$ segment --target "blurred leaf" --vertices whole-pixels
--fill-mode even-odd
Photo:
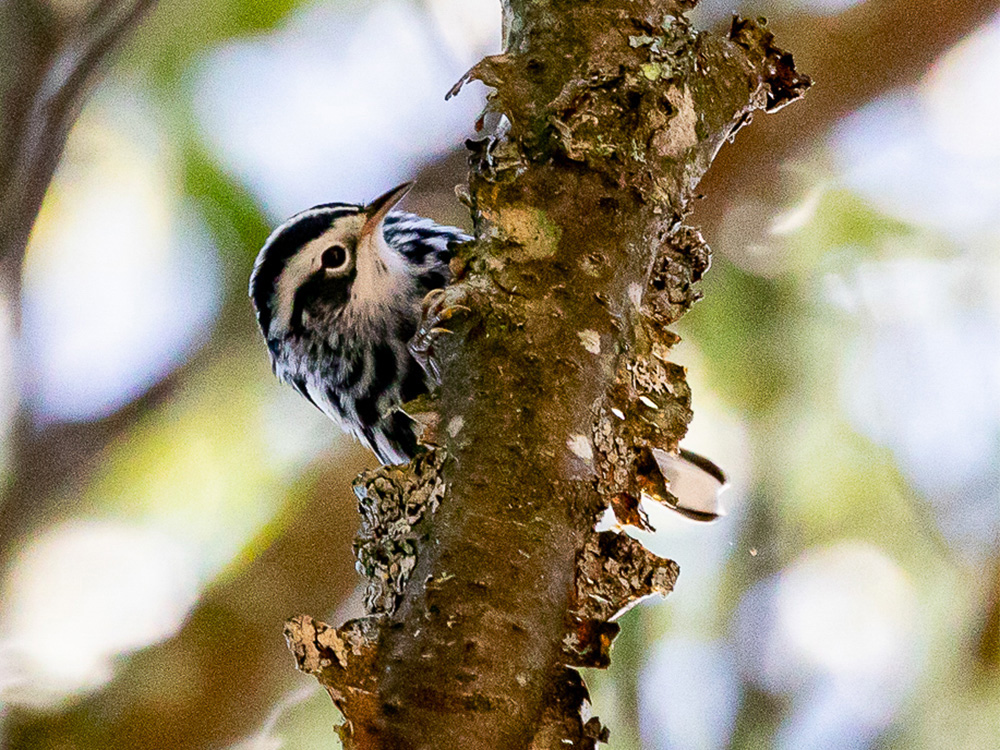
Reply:
[[[782,431],[783,441],[774,441],[773,449],[783,480],[779,513],[787,533],[795,539],[795,546],[808,547],[839,538],[867,539],[915,570],[943,552],[936,525],[918,512],[919,499],[913,496],[896,467],[890,452],[872,445],[839,421],[832,407],[813,402],[806,405]]]
[[[793,235],[793,250],[789,254],[800,268],[813,269],[824,253],[846,247],[852,247],[872,253],[877,252],[883,242],[889,238],[914,236],[917,232],[913,228],[895,219],[880,213],[863,199],[845,189],[834,189],[824,193],[811,221]]]
[[[226,173],[202,144],[191,137],[185,149],[183,166],[185,191],[193,199],[213,236],[230,272],[240,271],[238,286],[245,292],[246,280],[244,271],[249,269],[257,252],[271,231],[269,225],[256,201],[240,182]]]
[[[971,689],[967,682],[968,673],[963,671],[968,665],[956,665],[943,660],[931,668],[934,680],[928,680],[928,689],[914,701],[911,709],[900,723],[900,731],[882,746],[887,750],[910,750],[914,748],[970,750],[983,750],[996,747],[1000,720],[1000,679],[986,680]]]
[[[225,354],[218,352],[209,365],[187,375],[177,396],[158,409],[142,416],[128,434],[108,449],[84,494],[99,513],[155,526],[185,538],[197,550],[207,576],[211,577],[243,549],[246,562],[267,546],[275,530],[265,531],[289,501],[293,479],[320,450],[326,434],[310,429],[318,426],[305,404],[301,420],[295,413],[297,435],[290,439],[274,431],[275,397],[287,395],[276,391],[264,357],[254,346],[231,345]],[[244,547],[253,540],[260,542],[248,556]]]
[[[305,3],[300,0],[273,0],[267,3],[256,0],[174,0],[160,4],[127,50],[126,61],[131,68],[149,71],[151,80],[158,86],[171,90],[183,76],[192,58],[210,46],[231,39],[267,31],[279,24],[291,11]]]
[[[713,389],[730,404],[743,411],[760,414],[773,407],[788,390],[795,377],[794,369],[799,355],[793,338],[787,335],[801,313],[795,309],[795,289],[790,279],[770,280],[744,271],[722,259],[714,264],[702,287],[705,297],[684,318],[680,327],[684,335],[697,343],[708,365],[708,380]]]

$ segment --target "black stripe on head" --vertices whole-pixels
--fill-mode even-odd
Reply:
[[[356,268],[352,268],[347,276],[328,279],[324,270],[320,268],[301,284],[294,294],[292,308],[289,323],[289,332],[293,334],[301,334],[303,327],[303,315],[309,302],[321,299],[329,306],[336,308],[342,307],[348,300],[351,286],[356,276]]]
[[[273,314],[271,303],[279,277],[289,259],[297,253],[303,246],[329,229],[337,219],[362,213],[363,207],[358,205],[335,203],[317,205],[292,217],[270,237],[259,253],[250,279],[249,292],[261,330],[267,339]]]

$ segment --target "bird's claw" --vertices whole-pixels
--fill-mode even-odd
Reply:
[[[444,322],[451,319],[458,314],[470,312],[470,308],[457,302],[450,304],[448,290],[456,290],[455,286],[446,288],[434,289],[425,296],[422,302],[422,316],[420,326],[408,346],[411,353],[435,384],[440,385],[441,381],[440,369],[434,354],[434,342],[441,334],[453,334],[452,330],[439,326]],[[460,292],[456,296],[460,299],[465,296]]]

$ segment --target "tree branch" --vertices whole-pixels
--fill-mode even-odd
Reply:
[[[64,147],[66,138],[84,100],[96,82],[98,71],[110,54],[155,4],[155,0],[131,0],[127,2],[100,0],[81,17],[68,24],[70,31],[66,35],[30,1],[9,2],[3,12],[22,21],[13,33],[38,37],[33,69],[20,82],[4,85],[2,109],[13,103],[12,116],[5,118],[2,142],[9,155],[0,168],[0,278],[4,290],[13,298],[17,296],[21,263],[31,229]]]
[[[287,635],[301,667],[317,675],[347,717],[341,736],[347,748],[590,748],[606,736],[597,720],[580,716],[587,692],[572,666],[606,664],[616,616],[641,597],[670,590],[677,572],[674,563],[654,557],[626,537],[592,531],[598,515],[617,497],[636,497],[655,480],[651,449],[675,451],[691,416],[683,368],[669,363],[667,328],[698,296],[691,289],[707,265],[707,250],[696,231],[682,226],[691,192],[722,144],[759,109],[774,111],[800,96],[809,83],[757,23],[735,20],[727,35],[695,34],[682,14],[694,2],[651,0],[508,0],[504,5],[505,53],[481,62],[469,74],[493,87],[492,103],[511,123],[504,136],[472,144],[470,194],[477,239],[452,263],[457,281],[436,304],[437,313],[469,309],[448,322],[454,335],[437,340],[436,354],[443,374],[436,427],[425,438],[441,446],[405,467],[390,467],[360,479],[357,490],[367,522],[358,543],[359,561],[370,580],[369,617],[335,629],[302,616],[288,624]],[[655,266],[658,286],[646,292]]]
[[[46,5],[27,0],[0,0],[0,309],[11,316],[16,328],[20,325],[21,270],[29,236],[64,147],[70,129],[105,60],[154,4],[156,0],[131,0],[127,2],[100,0],[79,16],[61,24]],[[26,416],[19,410],[9,437],[15,461],[24,451],[30,429]],[[0,356],[17,358],[12,346]],[[0,550],[5,541],[5,527],[0,527]]]

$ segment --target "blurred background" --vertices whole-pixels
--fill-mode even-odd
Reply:
[[[269,228],[294,211],[327,200],[366,201],[407,178],[420,180],[406,207],[444,222],[469,226],[453,188],[466,179],[463,144],[484,101],[480,86],[445,104],[444,92],[482,55],[500,51],[498,0],[163,0],[127,40],[76,121],[19,268],[0,306],[0,605],[0,747],[39,750],[333,748],[338,714],[313,679],[296,673],[280,632],[284,618],[305,612],[335,623],[361,612],[350,544],[358,522],[349,480],[374,461],[299,397],[273,380],[245,293],[249,271]],[[733,477],[724,520],[707,527],[651,510],[658,533],[645,540],[655,552],[678,560],[682,570],[676,593],[628,612],[609,672],[589,672],[596,711],[611,728],[614,750],[750,748],[1000,748],[1000,15],[995,0],[704,0],[694,16],[702,28],[725,26],[731,12],[762,16],[817,84],[804,101],[754,123],[720,153],[693,214],[715,252],[703,299],[681,323],[677,359],[688,367],[696,416],[685,445],[713,458]],[[40,19],[69,19],[94,0],[35,0]],[[0,28],[0,46],[17,46],[13,28]]]

